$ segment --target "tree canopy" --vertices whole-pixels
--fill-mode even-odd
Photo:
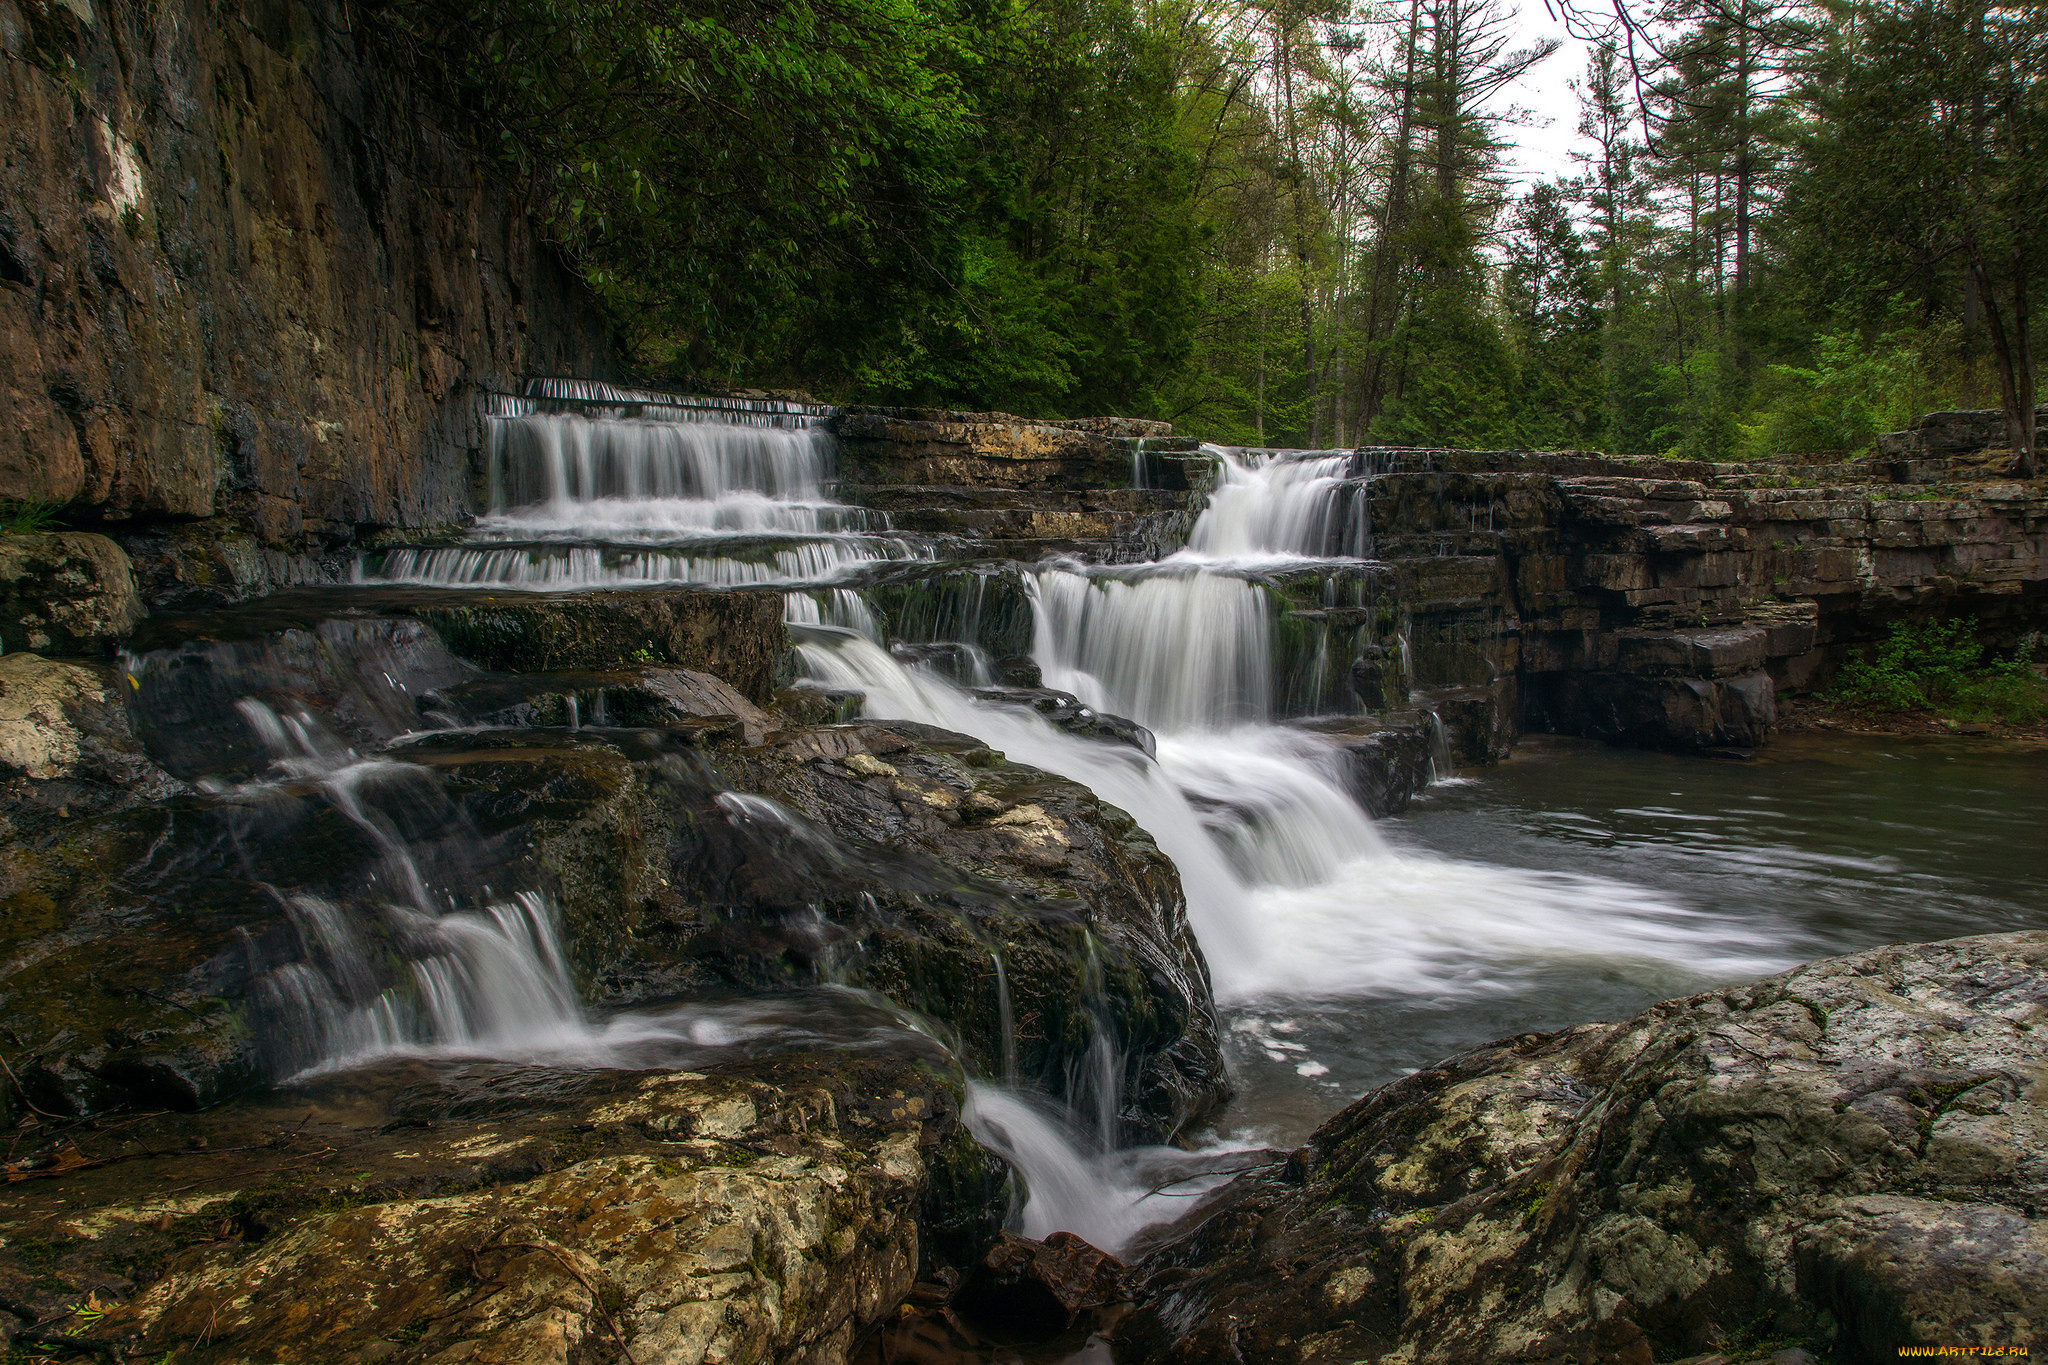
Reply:
[[[1518,186],[1502,170],[1518,82],[1556,46],[1515,47],[1503,0],[374,0],[387,49],[502,171],[607,305],[650,378],[809,388],[827,397],[1164,417],[1213,440],[1278,445],[1397,443],[1568,445],[1709,457],[1855,447],[1919,409],[2004,404],[2016,449],[2031,450],[2043,225],[2048,217],[2048,9],[1975,0],[1666,0],[1662,10],[1563,11],[1589,40],[1574,174]]]

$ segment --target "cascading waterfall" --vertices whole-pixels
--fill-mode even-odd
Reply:
[[[381,853],[380,902],[367,914],[306,893],[282,898],[302,952],[262,974],[254,993],[274,1018],[279,1071],[293,1075],[344,1068],[392,1057],[478,1057],[584,1067],[677,1067],[708,1064],[732,1056],[827,1046],[897,1048],[920,1029],[918,1022],[869,993],[833,987],[768,999],[694,1003],[665,1010],[596,1017],[582,1006],[561,942],[558,912],[545,896],[526,891],[468,906],[431,886],[400,827],[406,817],[443,800],[427,768],[385,757],[361,757],[307,713],[282,713],[261,701],[246,699],[236,707],[270,757],[270,773],[233,789],[210,783],[216,793],[245,800],[284,799],[308,785],[361,831]],[[766,799],[725,792],[720,803],[735,822],[788,817]]]
[[[1294,558],[1367,558],[1372,546],[1365,481],[1356,477],[1356,457],[1350,452],[1256,452],[1213,447],[1204,447],[1217,458],[1220,480],[1191,535],[1185,557],[1239,562]]]
[[[501,398],[488,418],[489,507],[462,543],[392,548],[367,557],[357,568],[358,581],[539,591],[692,584],[725,586],[835,582],[876,561],[930,557],[929,543],[889,533],[886,517],[832,500],[833,442],[821,408],[756,400],[659,401],[662,395],[543,380],[532,398]],[[568,401],[583,405],[576,411],[554,410]]]
[[[1772,947],[1622,883],[1459,862],[1395,849],[1343,791],[1329,740],[1281,721],[1327,689],[1275,676],[1276,611],[1259,574],[1325,567],[1356,577],[1372,551],[1368,482],[1350,453],[1216,451],[1220,481],[1185,550],[1158,563],[1114,568],[1061,560],[1025,572],[1036,664],[1047,686],[1152,729],[1158,753],[1069,733],[1029,708],[978,701],[966,683],[991,674],[976,645],[986,580],[963,581],[917,606],[932,619],[892,624],[923,643],[898,654],[853,576],[878,561],[931,557],[932,546],[832,499],[832,447],[817,411],[775,402],[702,402],[553,380],[491,417],[491,506],[464,543],[390,550],[365,562],[365,581],[544,590],[674,583],[780,585],[809,682],[859,696],[870,717],[919,721],[972,735],[1015,759],[1079,781],[1132,815],[1176,864],[1220,1004],[1239,1013],[1295,1002],[1397,997],[1446,1000],[1492,992],[1523,967],[1573,960],[1734,976],[1780,965]],[[309,953],[277,980],[278,997],[300,1002],[328,1060],[410,1050],[465,1051],[618,1065],[758,1035],[768,1003],[591,1020],[576,1002],[549,907],[531,898],[437,906],[423,879],[394,865],[390,934],[407,949],[410,989],[377,988],[360,932],[312,901],[294,908]],[[993,960],[1005,1036],[1002,1083],[974,1081],[965,1115],[975,1134],[1022,1175],[1013,1224],[1030,1236],[1066,1227],[1113,1252],[1228,1174],[1229,1154],[1119,1147],[1121,1048],[1101,1008],[1092,1045],[1058,1101],[1018,1091],[1001,947]],[[278,721],[279,772],[326,783],[374,828],[380,817],[361,794],[386,778],[296,737]],[[730,792],[719,804],[734,822],[791,822],[766,799]],[[480,1002],[510,990],[523,1018],[498,1017]]]
[[[1035,659],[1048,685],[1154,730],[1157,756],[1064,733],[1029,710],[983,704],[930,668],[906,666],[863,631],[805,631],[798,652],[814,683],[861,693],[870,716],[916,720],[971,734],[1015,759],[1078,780],[1135,817],[1176,863],[1220,1005],[1240,1012],[1299,1002],[1408,996],[1440,1001],[1500,991],[1518,972],[1569,960],[1726,977],[1770,971],[1789,959],[1789,945],[1757,942],[1752,930],[1680,907],[1637,887],[1604,879],[1461,862],[1392,848],[1338,783],[1328,744],[1315,734],[1274,723],[1273,628],[1261,589],[1247,575],[1272,562],[1357,554],[1371,543],[1345,455],[1252,460],[1224,453],[1224,484],[1183,553],[1156,564],[1113,569],[1066,562],[1039,567],[1024,579],[1035,614]],[[1084,1113],[1053,1114],[1031,1098],[978,1084],[966,1115],[978,1138],[1022,1173],[1026,1192],[1013,1221],[1029,1236],[1063,1227],[1117,1250],[1148,1223],[1185,1211],[1185,1201],[1160,1201],[1155,1178],[1159,1154],[1103,1152]],[[1099,1096],[1077,1076],[1068,1102],[1094,1112]],[[1326,1069],[1306,1057],[1295,1066],[1306,1077]]]

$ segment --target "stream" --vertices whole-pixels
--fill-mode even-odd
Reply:
[[[1374,562],[1362,495],[1343,454],[1209,450],[1222,479],[1182,552],[1151,564],[1103,565],[1069,557],[1006,566],[960,538],[909,534],[833,498],[833,451],[814,410],[772,402],[691,410],[595,386],[560,386],[536,399],[503,399],[492,422],[489,507],[461,541],[367,554],[356,574],[361,585],[522,592],[685,584],[781,587],[804,685],[855,703],[867,718],[920,722],[971,736],[1012,759],[1076,780],[1130,814],[1179,868],[1191,922],[1213,981],[1235,1094],[1224,1113],[1176,1147],[1127,1147],[1118,1128],[1117,1058],[1105,1043],[1097,1076],[1056,1097],[985,1075],[970,1084],[968,1126],[1018,1172],[1011,1226],[1034,1237],[1064,1228],[1116,1252],[1226,1178],[1238,1153],[1294,1143],[1364,1090],[1491,1037],[1625,1015],[1649,1003],[1873,944],[2042,925],[2048,753],[1865,739],[1789,739],[1752,764],[1673,757],[1532,736],[1500,766],[1457,774],[1443,752],[1434,782],[1403,815],[1374,822],[1344,787],[1341,733],[1322,723],[1333,682],[1280,666],[1270,574],[1359,575]],[[458,898],[399,831],[433,824],[435,797],[402,746],[368,758],[251,695],[238,706],[269,767],[215,780],[209,790],[255,805],[317,790],[384,849],[401,950],[412,954],[422,1005],[395,1014],[372,969],[384,951],[333,905],[306,898],[292,913],[326,970],[280,968],[273,988],[299,1021],[307,1069],[330,1070],[393,1054],[475,1056],[582,1066],[696,1065],[767,1049],[878,1045],[924,1027],[876,997],[836,988],[772,1005],[732,999],[596,1018],[576,1001],[553,918],[533,897],[489,892],[489,868],[468,870],[477,893]],[[1097,733],[1058,724],[1003,681],[962,608],[908,639],[865,589],[875,575],[926,565],[1012,574],[1031,610],[1031,666]],[[773,802],[735,791],[717,799],[735,827],[795,827]],[[363,796],[411,792],[407,810]],[[1406,659],[1406,637],[1376,641]]]

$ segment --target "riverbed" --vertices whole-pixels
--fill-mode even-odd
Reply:
[[[1377,823],[1391,845],[1412,853],[1638,888],[1679,908],[1747,928],[1758,952],[1785,965],[1881,945],[2048,926],[2048,745],[1975,739],[1812,734],[1784,736],[1749,762],[1639,751],[1544,735],[1526,736],[1507,761],[1437,784],[1401,815]],[[1576,944],[1490,964],[1480,980],[1439,996],[1404,994],[1234,1009],[1225,1023],[1236,1095],[1220,1122],[1224,1132],[1281,1146],[1296,1144],[1340,1107],[1370,1089],[1486,1040],[1625,1016],[1657,1000],[1728,984],[1751,975],[1593,953]]]

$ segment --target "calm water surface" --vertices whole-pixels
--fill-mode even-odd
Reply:
[[[1791,736],[1747,764],[1621,749],[1533,735],[1503,764],[1442,785],[1380,829],[1398,846],[1455,859],[1634,883],[1677,905],[1751,926],[1759,953],[1793,963],[1879,945],[2048,926],[2048,748],[1947,739]],[[1629,1015],[1655,1000],[1727,983],[1725,978],[1666,965],[1552,961],[1498,964],[1481,990],[1439,1000],[1414,995],[1297,1006],[1272,1005],[1227,1012],[1228,1055],[1239,1092],[1222,1124],[1229,1130],[1289,1145],[1363,1091],[1491,1038]]]

